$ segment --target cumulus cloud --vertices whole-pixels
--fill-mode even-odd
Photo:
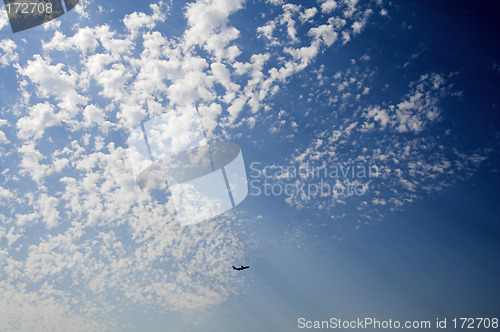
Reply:
[[[150,7],[153,11],[152,15],[148,15],[142,12],[135,12],[124,17],[123,22],[128,30],[134,35],[135,35],[139,32],[140,28],[145,27],[151,29],[155,27],[157,22],[161,22],[165,20],[166,15],[165,12],[168,11],[168,8],[164,2],[162,0],[157,4],[151,4]]]
[[[61,102],[57,105],[71,113],[75,112],[78,106],[85,103],[87,99],[78,93],[77,84],[78,75],[70,69],[66,71],[62,62],[55,65],[51,65],[49,60],[44,59],[39,55],[35,55],[33,60],[28,60],[26,67],[18,67],[18,72],[22,75],[27,77],[33,82],[37,84],[37,91],[41,97],[54,97]]]
[[[52,39],[48,42],[41,45],[46,50],[52,50],[65,51],[70,50],[74,48],[79,50],[82,52],[90,52],[94,51],[99,45],[98,41],[95,34],[94,30],[88,27],[85,27],[78,30],[78,31],[75,35],[71,37],[67,37],[60,32],[61,31],[56,31]]]
[[[334,10],[337,6],[337,4],[335,0],[327,0],[321,4],[321,11],[324,13],[329,13]]]
[[[185,15],[188,21],[188,28],[184,34],[185,47],[189,48],[195,45],[201,45],[207,47],[207,50],[214,51],[217,43],[213,39],[221,39],[218,46],[224,48],[224,44],[226,44],[237,37],[237,31],[233,28],[227,27],[227,24],[229,15],[242,7],[243,0],[205,0],[188,4]],[[218,29],[220,33],[213,33]]]
[[[370,124],[370,119],[378,123],[380,129],[384,129],[389,126],[399,133],[411,132],[418,133],[425,129],[425,127],[438,120],[441,112],[439,105],[440,99],[450,94],[449,88],[446,84],[444,78],[438,74],[434,73],[429,75],[423,75],[418,82],[413,83],[414,86],[411,92],[405,97],[403,101],[396,105],[389,105],[385,110],[378,107],[371,108],[364,113],[368,121],[364,123],[364,128],[374,128]]]
[[[12,192],[9,190],[0,186],[0,197],[3,201],[5,199],[12,198],[14,196]]]
[[[18,212],[4,217],[17,221],[0,232],[8,239],[10,249],[26,251],[26,257],[12,257],[6,252],[5,280],[19,280],[19,284],[5,283],[3,290],[20,300],[36,296],[21,287],[22,283],[35,288],[45,284],[47,307],[55,313],[42,322],[49,331],[54,326],[53,321],[81,326],[89,330],[100,330],[100,320],[87,320],[99,310],[107,321],[113,314],[112,298],[120,302],[183,312],[202,309],[220,303],[237,291],[234,275],[227,273],[226,262],[241,258],[245,249],[230,225],[239,221],[234,211],[213,221],[186,228],[179,227],[171,199],[167,196],[138,188],[135,184],[125,143],[130,131],[144,121],[185,105],[196,104],[206,137],[216,138],[239,126],[255,126],[259,118],[272,108],[265,102],[280,90],[289,77],[305,70],[327,47],[335,47],[340,36],[353,35],[352,25],[367,16],[366,11],[357,11],[356,2],[338,3],[335,9],[323,1],[323,6],[283,4],[279,1],[272,1],[277,14],[263,26],[239,32],[230,17],[243,7],[244,1],[202,0],[187,4],[183,12],[187,22],[186,30],[177,38],[170,38],[154,28],[166,20],[167,5],[160,2],[144,12],[138,11],[125,15],[121,29],[104,24],[93,24],[92,17],[83,17],[86,27],[75,26],[74,33],[56,26],[47,31],[53,35],[41,44],[43,53],[24,58],[15,68],[19,74],[22,99],[9,115],[15,118],[14,138],[22,139],[11,151],[17,158],[18,179],[13,185],[27,188],[16,200]],[[356,132],[358,126],[350,124],[345,131],[316,139],[314,149],[323,149],[329,140]],[[260,49],[246,49],[242,39],[259,37]],[[75,11],[83,15],[92,4],[81,0]],[[0,192],[13,201],[17,192],[9,188]],[[56,126],[62,128],[52,138],[45,134],[47,129]],[[63,301],[65,297],[77,304],[76,308]],[[276,126],[277,132],[288,124],[281,118],[284,123]],[[78,306],[96,310],[80,312]],[[324,155],[316,151],[314,159]],[[195,268],[204,265],[203,273]]]
[[[8,144],[10,142],[7,138],[4,132],[2,131],[0,131],[0,144]]]
[[[39,212],[43,222],[45,223],[48,228],[52,228],[57,226],[58,222],[60,219],[59,213],[57,207],[58,203],[58,199],[54,197],[51,197],[46,194],[42,194],[37,202],[35,206]]]
[[[30,108],[28,116],[20,118],[17,124],[18,132],[18,136],[23,139],[39,139],[43,137],[45,129],[59,124],[60,120],[54,112],[55,107],[47,102],[43,103],[37,104]]]
[[[3,11],[0,11],[0,31],[4,29],[7,25],[8,27],[9,22],[8,18],[7,13],[5,10],[1,10]]]
[[[10,39],[2,39],[4,40],[0,40],[0,67],[4,67],[15,64],[18,59],[18,55],[15,50],[17,49],[17,45]]]

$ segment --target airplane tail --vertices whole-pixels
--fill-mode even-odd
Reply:
[[[237,269],[235,268],[237,267],[233,266],[232,265],[233,269]]]

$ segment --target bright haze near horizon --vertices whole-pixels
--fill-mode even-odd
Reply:
[[[382,1],[330,0],[308,1],[255,0],[145,1],[81,0],[76,8],[53,21],[25,31],[12,33],[4,6],[0,12],[0,331],[295,331],[300,317],[308,321],[372,317],[381,320],[428,320],[479,317],[497,318],[500,311],[500,179],[499,175],[500,99],[499,5],[492,1]],[[185,106],[196,106],[208,142],[232,142],[240,145],[248,175],[249,194],[241,204],[216,218],[183,228],[179,225],[171,196],[142,189],[136,185],[127,151],[127,139],[132,130],[149,119]],[[233,271],[232,266],[251,266],[243,271]]]

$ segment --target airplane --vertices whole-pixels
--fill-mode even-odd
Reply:
[[[245,266],[241,265],[241,267],[238,267],[232,266],[234,270],[241,271],[245,269],[248,269],[249,267],[250,266]]]

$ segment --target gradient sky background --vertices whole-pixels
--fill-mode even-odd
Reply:
[[[499,173],[500,99],[499,5],[492,1],[279,1],[208,0],[194,1],[82,1],[73,11],[48,24],[13,35],[3,8],[0,14],[0,331],[296,331],[299,316],[309,320],[350,319],[368,316],[383,320],[430,320],[459,317],[498,317],[500,310],[500,177]],[[312,165],[380,167],[379,177],[324,179],[332,185],[365,184],[364,195],[311,197],[250,194],[241,205],[221,216],[196,225],[180,228],[169,195],[159,200],[135,185],[127,153],[127,134],[142,122],[182,105],[196,105],[209,141],[232,141],[241,146],[250,181],[265,181],[252,171],[251,164],[279,167]],[[313,184],[322,179],[272,177],[267,180],[275,186]],[[231,265],[251,265],[243,272],[232,271]]]

